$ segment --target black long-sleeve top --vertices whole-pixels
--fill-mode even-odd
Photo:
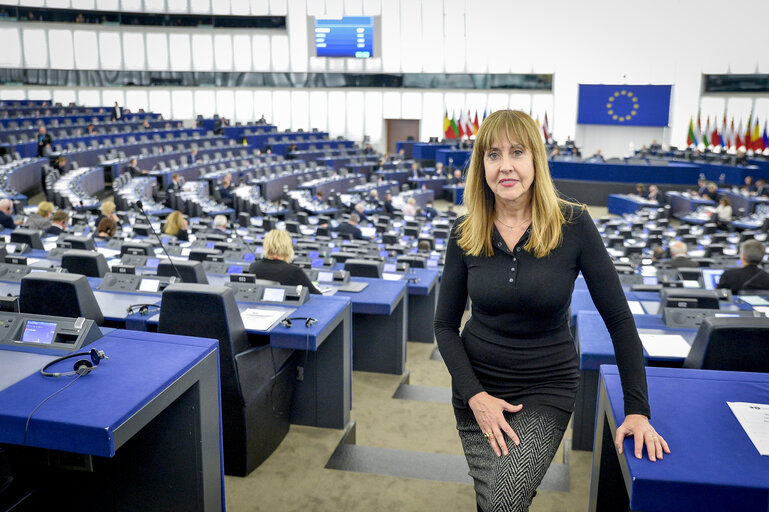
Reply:
[[[256,275],[257,279],[262,279],[276,281],[283,285],[295,286],[298,285],[306,286],[311,294],[321,294],[320,290],[316,288],[301,268],[290,263],[276,259],[268,259],[264,258],[253,262],[249,268],[248,273]]]
[[[456,222],[449,240],[434,325],[440,351],[452,377],[454,407],[465,408],[470,397],[482,391],[515,404],[527,400],[572,412],[579,382],[578,359],[569,326],[571,297],[577,275],[582,271],[594,302],[610,332],[622,381],[626,414],[643,414],[650,417],[642,348],[634,322],[616,272],[597,230],[587,212],[575,210],[573,217],[564,224],[562,243],[547,256],[539,259],[524,249],[530,234],[529,229],[513,249],[509,249],[495,227],[492,238],[494,253],[491,257],[466,255],[457,244]],[[472,301],[472,315],[461,334],[459,328],[468,294]]]

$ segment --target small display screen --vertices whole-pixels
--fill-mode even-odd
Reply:
[[[259,254],[263,254],[264,253],[264,249],[263,246],[257,246],[255,252],[255,253]]]
[[[385,258],[389,256],[389,251],[385,250],[381,250],[380,252],[379,250],[379,256],[383,258]]]
[[[429,268],[437,268],[439,263],[437,259],[430,259],[426,261],[426,266]]]
[[[724,273],[724,269],[716,269],[702,268],[701,270],[703,278],[703,282],[705,289],[710,290],[715,290],[722,274]]]
[[[394,263],[385,263],[384,266],[384,272],[396,272],[397,270],[397,265]]]
[[[318,272],[317,276],[317,280],[320,282],[333,282],[333,272]]]
[[[312,259],[314,258],[318,258],[319,256],[319,251],[312,250],[314,251],[308,251],[308,257]]]
[[[213,249],[215,246],[215,242],[207,242],[206,244],[206,248],[211,249]]]
[[[161,243],[164,245],[167,245],[169,241],[169,237],[164,237],[161,239]]]
[[[148,258],[146,263],[146,267],[155,269],[158,267],[159,263],[159,259],[157,258]]]
[[[140,282],[139,287],[139,291],[155,293],[159,290],[160,281],[157,279],[143,278]]]
[[[324,264],[324,259],[322,258],[315,258],[311,260],[311,267],[322,267]]]
[[[341,249],[338,247],[332,247],[331,249],[331,253],[336,253],[341,252]]]
[[[243,271],[243,266],[241,265],[230,265],[228,268],[228,274],[238,273],[242,273]]]
[[[255,261],[255,255],[250,253],[246,253],[243,258],[245,262],[251,262]]]
[[[263,293],[262,300],[270,302],[283,302],[285,295],[285,290],[281,288],[265,288]]]
[[[23,333],[21,341],[25,342],[47,344],[51,344],[53,341],[57,323],[39,321],[27,320]]]
[[[648,285],[656,285],[658,284],[658,280],[656,276],[644,276],[643,279],[643,284]]]
[[[739,314],[733,313],[716,313],[714,316],[717,318],[736,318],[740,316]]]

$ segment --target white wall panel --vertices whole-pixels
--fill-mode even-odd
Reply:
[[[710,117],[711,123],[711,129],[714,120],[716,120],[720,128],[726,106],[726,99],[723,97],[703,97],[700,103],[700,108],[703,126],[703,131],[705,126],[707,118]]]
[[[183,119],[194,119],[196,116],[196,110],[197,104],[193,102],[193,95],[191,91],[187,90],[173,90],[171,93],[171,99],[173,118],[178,120]]]
[[[269,0],[270,15],[283,16],[287,14],[287,0]]]
[[[29,89],[27,92],[27,99],[32,100],[52,100],[52,94],[51,90],[45,89]]]
[[[290,60],[288,36],[280,34],[270,36],[271,48],[271,70],[277,72],[290,71]]]
[[[363,7],[362,0],[344,0],[344,16],[363,16]]]
[[[125,92],[123,89],[113,88],[107,89],[101,89],[101,106],[113,106],[116,100],[120,106],[125,106]]]
[[[320,131],[328,131],[328,124],[329,110],[327,100],[327,91],[311,91],[309,97],[309,104],[310,126],[312,128],[318,129]]]
[[[99,10],[111,11],[115,11],[119,10],[119,0],[96,0],[96,8]]]
[[[234,118],[235,114],[234,95],[234,91],[230,89],[216,90],[216,102],[217,112],[219,116],[224,117],[230,120]]]
[[[364,112],[365,116],[364,135],[368,136],[374,145],[381,140],[384,128],[383,115],[383,102],[382,93],[378,91],[367,91],[365,94],[365,108]]]
[[[423,0],[421,16],[422,20],[422,28],[421,26],[422,40],[421,48],[422,50],[423,72],[428,73],[441,73],[445,70],[444,55],[443,15],[444,5],[443,0]]]
[[[509,98],[507,94],[496,93],[488,94],[488,107],[490,111],[495,111],[503,109],[507,109],[509,106]]]
[[[207,118],[211,118],[214,114],[218,114],[216,102],[216,95],[214,89],[198,89],[200,88],[194,90],[194,112],[195,116],[200,115]],[[176,116],[176,108],[174,105],[174,111]]]
[[[48,68],[48,54],[47,35],[46,30],[34,28],[24,28],[22,32],[22,41],[25,67],[30,68]]]
[[[422,95],[422,120],[420,124],[420,140],[429,140],[430,137],[443,137],[443,121],[445,113],[443,107],[443,93],[437,92],[427,92]]]
[[[217,34],[214,37],[214,43],[215,67],[217,71],[231,71],[233,66],[233,58],[232,37],[228,34]]]
[[[329,136],[334,137],[344,135],[346,122],[346,97],[344,92],[338,91],[331,91],[328,95],[329,109],[328,126]]]
[[[234,99],[235,105],[235,114],[232,119],[236,122],[252,122],[259,117],[255,117],[254,108],[254,97],[252,91],[248,90],[236,90]]]
[[[383,118],[388,119],[397,119],[401,118],[401,92],[387,91],[383,93],[383,101],[382,105]]]
[[[189,0],[189,9],[191,13],[204,14],[209,14],[211,11],[211,0]]]
[[[169,68],[169,52],[168,37],[166,33],[161,33],[147,32],[146,37],[147,61],[147,66],[149,70],[167,71]]]
[[[230,0],[212,0],[212,10],[213,14],[218,15],[230,15]]]
[[[60,8],[65,9],[70,8],[71,4],[70,0],[46,0],[45,3],[46,7],[51,8]]]
[[[291,120],[291,96],[289,91],[273,91],[272,95],[273,115],[273,122],[281,131],[290,128]]]
[[[401,72],[401,21],[400,2],[396,0],[387,0],[382,4],[381,25],[381,43],[382,68],[384,72]]]
[[[71,5],[72,9],[91,10],[95,9],[95,4],[94,0],[71,0]]]
[[[250,15],[250,0],[230,0],[230,9],[232,15]]]
[[[306,72],[308,69],[308,35],[306,11],[306,5],[305,0],[288,0],[288,6],[287,27],[291,69],[294,72]]]
[[[46,4],[44,4],[44,0],[20,0],[18,4],[22,6],[37,7],[42,7]]]
[[[363,15],[368,16],[376,16],[381,14],[381,0],[363,0]]]
[[[22,60],[22,49],[19,29],[15,27],[3,26],[0,29],[0,48],[4,48],[0,55],[0,67],[20,68],[23,67]]]
[[[362,141],[364,133],[364,117],[365,113],[364,104],[364,92],[351,91],[346,93],[346,129],[344,134],[347,139],[358,141]]]
[[[141,12],[142,8],[142,0],[121,0],[121,6],[120,10],[124,12]]]
[[[422,12],[419,3],[412,0],[401,0],[401,13],[400,11],[401,33],[400,39],[401,47],[401,68],[404,73],[418,73],[422,71],[423,56],[422,33]]]
[[[120,70],[123,68],[122,61],[122,46],[120,33],[115,31],[101,31],[98,36],[99,46],[99,58],[101,69],[112,70]]]
[[[251,12],[252,15],[269,15],[269,0],[250,0]]]
[[[76,102],[76,95],[74,90],[68,89],[57,89],[53,91],[53,100],[54,104],[59,103],[63,105],[63,106],[67,106],[71,103]]]
[[[26,91],[23,89],[7,89],[3,88],[5,89],[0,90],[0,100],[22,100],[27,99]]]
[[[143,32],[123,32],[123,51],[124,65],[126,70],[142,70],[146,69],[144,34]]]
[[[162,13],[166,11],[166,4],[165,0],[144,0],[144,10],[147,12],[153,12]]]
[[[185,33],[179,34],[173,33],[169,35],[169,45],[170,67],[172,71],[188,71],[192,69],[191,64],[191,49],[190,36]]]
[[[268,35],[260,34],[256,34],[252,36],[252,46],[253,68],[254,71],[269,71],[271,64],[270,38]]]
[[[97,32],[92,30],[75,30],[73,33],[75,68],[80,69],[88,69],[90,70],[99,69],[99,50]]]
[[[97,89],[85,89],[78,91],[77,100],[78,104],[83,106],[90,107],[96,107],[108,105],[102,102],[101,91]],[[114,104],[107,104],[110,106]]]
[[[172,118],[170,91],[166,90],[151,90],[149,92],[149,103],[150,111],[159,113],[166,119]]]
[[[196,71],[213,71],[213,43],[211,33],[199,34],[192,33],[192,46],[193,68]]]
[[[519,110],[523,111],[527,113],[532,111],[532,101],[531,94],[519,93],[510,94],[509,103],[509,108],[515,110]],[[553,114],[549,113],[549,119]],[[552,118],[548,120],[552,123]]]
[[[486,73],[488,70],[488,60],[490,49],[487,42],[489,29],[488,25],[490,19],[496,18],[484,9],[473,9],[471,0],[465,0],[465,19],[466,63],[465,68],[468,73]],[[506,36],[510,33],[505,31]]]
[[[309,71],[314,72],[325,72],[327,68],[327,64],[328,60],[327,58],[319,57],[309,57]]]
[[[48,30],[49,56],[51,68],[60,69],[72,69],[74,66],[74,55],[71,30]]]
[[[291,130],[296,131],[300,129],[306,131],[310,131],[309,116],[309,93],[306,91],[300,90],[291,92]]]
[[[306,0],[306,10],[307,16],[312,17],[325,15],[326,5],[324,0]]]
[[[272,92],[268,90],[257,90],[253,92],[254,110],[255,119],[260,119],[263,115],[268,123],[273,124]]]
[[[544,123],[544,114],[547,112],[550,124],[552,123],[554,114],[553,107],[553,96],[549,94],[534,94],[532,97],[532,114],[535,118],[539,117],[540,123]]]
[[[168,12],[173,13],[187,13],[189,10],[189,4],[187,0],[167,0],[167,4]]]
[[[466,51],[464,42],[465,40],[465,25],[464,0],[444,0],[444,8],[443,27],[444,37],[443,46],[445,54],[445,62],[444,66],[447,73],[459,73],[464,72],[466,64],[465,59]]]
[[[347,72],[354,73],[359,73],[364,71],[364,67],[365,59],[347,58],[342,60],[346,61],[345,62],[345,68]]]
[[[401,110],[401,119],[420,119],[422,110],[422,94],[419,92],[403,92],[401,96],[402,105]]]
[[[324,15],[328,17],[336,18],[340,18],[344,16],[344,0],[326,0],[325,5],[325,10]]]
[[[251,71],[252,67],[252,58],[251,37],[246,34],[233,35],[233,51],[234,71]]]
[[[125,104],[124,106],[133,112],[137,112],[141,109],[148,113],[149,109],[148,91],[143,89],[130,89],[126,91]],[[104,106],[110,106],[109,104]]]

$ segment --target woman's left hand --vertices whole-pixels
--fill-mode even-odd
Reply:
[[[617,429],[615,439],[615,445],[619,453],[623,454],[623,442],[625,437],[633,436],[635,443],[635,457],[641,460],[644,442],[645,443],[650,461],[654,462],[658,459],[663,459],[663,452],[669,454],[670,450],[667,443],[656,431],[652,426],[646,416],[638,414],[631,414],[626,416],[625,420]]]

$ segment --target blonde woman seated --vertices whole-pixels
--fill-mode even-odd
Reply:
[[[189,241],[188,231],[187,233],[188,225],[187,220],[185,219],[180,211],[176,210],[167,216],[163,231],[165,234],[177,237],[178,240],[185,241]]]
[[[312,283],[302,269],[292,264],[294,253],[291,236],[287,231],[274,229],[268,232],[263,241],[263,247],[264,251],[263,258],[252,263],[249,268],[248,273],[253,274],[259,279],[275,281],[283,285],[301,285],[307,287],[312,294],[322,294]]]
[[[733,210],[730,202],[728,198],[722,197],[719,201],[719,203],[715,210],[716,222],[720,229],[727,229],[729,224],[733,219]]]
[[[100,216],[96,218],[95,224],[97,229],[101,222],[104,218],[108,218],[114,221],[116,225],[120,223],[119,217],[115,214],[116,208],[116,204],[112,201],[108,200],[103,202],[100,208]]]
[[[407,203],[402,207],[402,212],[404,216],[416,216],[418,211],[417,209],[415,197],[414,199],[413,197],[408,199]]]
[[[50,202],[46,201],[42,201],[38,206],[37,212],[29,216],[26,221],[26,227],[31,229],[42,230],[47,230],[52,224],[51,217],[54,210],[54,205]]]

